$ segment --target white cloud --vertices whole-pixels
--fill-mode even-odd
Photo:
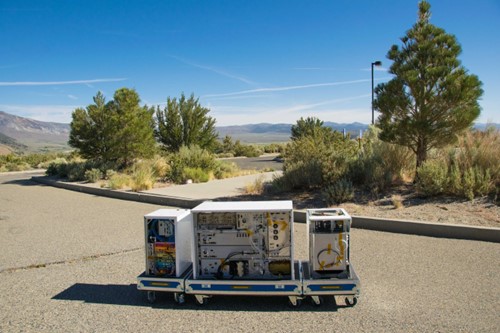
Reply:
[[[48,122],[69,123],[71,122],[71,116],[73,111],[77,108],[82,106],[74,105],[0,105],[0,110],[4,111],[11,114],[36,120]]]
[[[111,82],[115,82],[124,81],[128,78],[106,78],[104,79],[78,80],[70,81],[26,81],[4,82],[0,82],[0,86],[38,86],[59,85],[64,85],[85,84],[87,85],[92,83]]]
[[[74,100],[77,100],[79,98],[77,96],[70,94],[68,94],[67,97]]]

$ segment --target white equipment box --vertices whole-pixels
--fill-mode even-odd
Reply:
[[[350,261],[350,231],[352,220],[349,214],[343,208],[328,208],[326,209],[309,209],[306,214],[308,235],[309,255],[309,262],[302,263],[302,267],[304,272],[303,289],[304,296],[311,296],[314,303],[320,305],[320,295],[339,295],[350,296],[346,300],[347,304],[354,305],[359,295],[360,286],[359,279],[354,270]]]
[[[146,263],[145,272],[138,277],[138,289],[152,291],[168,291],[173,292],[177,301],[179,296],[184,290],[184,279],[191,273],[191,242],[192,216],[189,210],[160,209],[144,216],[145,244]],[[148,298],[154,298],[154,292],[148,292]]]
[[[160,209],[144,216],[146,260],[146,275],[157,276],[173,276],[177,277],[181,276],[190,265],[191,249],[190,235],[192,219],[189,210]]]
[[[262,202],[205,202],[193,209],[193,246],[192,251],[193,273],[193,279],[244,280],[292,279],[294,275],[293,244],[293,210],[291,201],[264,201]]]
[[[307,228],[308,232],[310,273],[312,277],[322,277],[336,275],[347,270],[349,258],[349,237],[351,222],[351,218],[345,210],[340,208],[333,209],[311,209],[307,210]]]

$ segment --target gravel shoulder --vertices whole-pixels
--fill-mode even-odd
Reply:
[[[392,198],[388,198],[365,204],[347,203],[341,205],[352,215],[367,216],[374,217],[427,222],[453,224],[475,226],[500,228],[500,207],[485,200],[468,201],[446,200],[433,200],[423,201],[417,204],[402,204],[404,206],[394,205]]]

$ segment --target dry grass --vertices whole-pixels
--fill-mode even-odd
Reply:
[[[260,176],[260,177],[256,179],[253,183],[246,184],[244,193],[247,194],[251,194],[253,195],[258,194],[262,194],[264,190],[264,181],[265,179],[263,175]]]
[[[125,174],[117,173],[112,175],[109,179],[107,183],[107,186],[113,190],[124,189],[129,187],[131,182],[130,176],[129,176]]]
[[[400,209],[404,208],[403,199],[401,195],[397,194],[393,195],[392,195],[391,199],[392,205],[393,205],[395,209]]]

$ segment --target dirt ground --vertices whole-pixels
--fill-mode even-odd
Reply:
[[[410,200],[403,202],[402,206],[395,206],[392,202],[392,198],[384,198],[367,204],[346,203],[341,206],[347,210],[352,215],[397,219],[410,220],[450,224],[456,224],[500,228],[500,207],[489,201],[484,199],[475,200],[474,202],[468,201],[459,201],[445,198],[430,200],[420,200],[420,202],[414,202],[417,200]]]

